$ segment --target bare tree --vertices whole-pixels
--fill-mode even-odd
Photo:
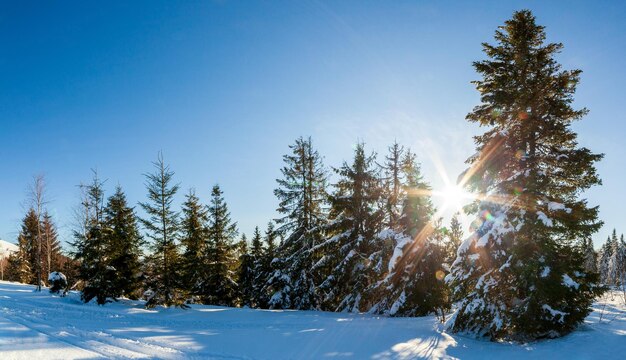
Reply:
[[[37,276],[37,291],[41,291],[42,273],[42,244],[41,221],[41,217],[47,202],[45,194],[46,185],[45,184],[45,180],[44,175],[41,174],[33,176],[33,181],[29,187],[28,192],[28,196],[30,204],[35,211],[37,219],[37,262],[35,265],[34,263]]]

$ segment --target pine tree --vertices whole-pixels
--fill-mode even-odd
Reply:
[[[611,247],[610,256],[608,262],[606,283],[611,285],[618,286],[623,285],[626,278],[626,245],[622,234],[621,238],[621,242],[618,238],[615,230],[614,229],[611,239]]]
[[[95,298],[98,304],[102,305],[110,301],[110,297],[114,297],[113,290],[114,270],[109,264],[110,258],[107,241],[108,230],[104,222],[104,197],[103,182],[99,179],[98,174],[94,170],[94,176],[91,183],[85,187],[84,207],[88,209],[89,216],[86,220],[87,228],[86,233],[75,231],[74,236],[75,240],[72,245],[75,249],[75,259],[80,262],[79,277],[83,284],[81,298],[84,302],[88,302]]]
[[[43,263],[42,268],[46,270],[45,275],[45,279],[47,279],[49,274],[53,271],[60,271],[61,255],[61,247],[56,226],[53,221],[51,215],[46,211],[43,216],[43,219],[41,224],[42,228],[42,236],[43,240],[42,245],[43,252],[46,256],[41,258]]]
[[[447,249],[446,264],[452,264],[455,259],[457,255],[457,251],[463,240],[464,233],[460,222],[458,218],[460,214],[456,212],[451,219],[449,228],[447,231],[447,239],[448,237]]]
[[[36,213],[34,209],[30,208],[27,212],[22,221],[20,232],[18,236],[18,244],[23,254],[21,254],[13,260],[12,266],[18,266],[15,274],[19,274],[17,282],[18,281],[31,284],[37,284],[37,263],[39,258],[38,253],[38,222]],[[28,275],[26,275],[25,271],[29,271]]]
[[[235,280],[236,276],[233,265],[237,260],[234,255],[234,241],[238,232],[236,227],[236,223],[232,222],[228,209],[223,197],[223,193],[217,184],[212,188],[211,201],[208,214],[209,218],[209,245],[207,251],[207,263],[205,279],[203,286],[202,297],[204,303],[213,305],[232,306],[236,305],[237,297],[237,289],[238,285]]]
[[[381,250],[377,236],[383,223],[384,214],[381,204],[382,191],[375,163],[375,154],[366,155],[363,143],[359,143],[355,150],[354,160],[352,164],[344,163],[342,167],[335,170],[341,178],[335,186],[336,191],[331,197],[330,223],[328,227],[329,237],[318,247],[325,254],[316,265],[329,269],[319,287],[324,294],[325,308],[332,310],[356,312],[364,310],[367,304],[361,301],[366,290],[374,282],[375,274],[372,268],[372,255]]]
[[[33,278],[33,273],[29,255],[29,251],[32,245],[31,240],[24,233],[25,218],[22,226],[22,230],[18,236],[18,251],[10,255],[8,259],[8,263],[6,272],[8,281],[13,281],[23,283],[30,283]]]
[[[278,188],[273,191],[279,201],[278,211],[282,217],[276,220],[277,227],[276,233],[282,238],[272,265],[274,271],[265,283],[265,293],[270,294],[269,308],[280,309],[290,308],[307,310],[320,308],[321,299],[316,289],[312,265],[320,258],[319,253],[314,251],[314,247],[320,243],[322,238],[322,227],[326,223],[327,213],[325,206],[327,195],[326,191],[327,173],[322,163],[322,158],[313,147],[311,137],[305,139],[301,137],[290,147],[291,153],[283,156],[284,165],[281,170],[282,178],[277,180]]]
[[[482,44],[488,60],[475,62],[474,67],[484,78],[474,82],[481,95],[482,103],[466,116],[468,120],[490,128],[485,134],[475,138],[478,153],[467,161],[471,165],[461,181],[482,198],[473,207],[480,221],[475,232],[461,246],[448,278],[457,301],[457,311],[450,322],[451,331],[471,333],[495,339],[511,339],[522,340],[561,336],[574,330],[591,311],[591,304],[602,288],[596,286],[597,276],[583,268],[584,255],[573,242],[577,239],[590,237],[603,224],[597,219],[598,207],[588,207],[585,200],[578,197],[581,191],[600,183],[593,164],[603,157],[577,145],[571,123],[582,118],[588,110],[574,110],[571,105],[580,74],[579,70],[566,71],[553,59],[563,45],[545,42],[544,27],[537,25],[530,11],[517,11],[495,34],[497,45]]]
[[[252,255],[249,251],[246,237],[244,233],[238,245],[238,253],[239,263],[237,273],[237,282],[239,290],[239,304],[244,307],[254,307],[254,287],[255,273],[254,260]]]
[[[108,198],[107,204],[104,210],[104,225],[107,230],[106,235],[106,252],[108,256],[108,266],[116,272],[111,285],[112,296],[116,298],[123,296],[133,299],[139,298],[142,284],[142,279],[140,258],[142,253],[143,240],[138,229],[138,220],[133,208],[129,207],[124,193],[121,187],[117,186],[114,194]]]
[[[271,296],[274,295],[269,286],[266,286],[274,275],[276,264],[274,261],[276,254],[276,246],[275,241],[276,237],[276,233],[273,222],[269,222],[264,235],[265,246],[261,247],[262,251],[261,253],[257,255],[257,264],[255,268],[255,282],[257,307],[266,308],[270,306]],[[260,242],[260,233],[258,227],[255,228],[254,242]]]
[[[192,297],[200,296],[203,276],[207,262],[205,256],[207,252],[208,238],[209,233],[208,224],[208,214],[206,209],[200,202],[194,191],[190,190],[183,205],[183,217],[181,225],[182,234],[181,239],[181,243],[185,249],[182,258],[182,275],[184,288],[191,292]]]
[[[606,241],[601,248],[598,257],[598,261],[597,266],[601,281],[604,284],[609,284],[609,263],[613,253],[615,246],[614,244],[617,240],[616,232],[614,228],[613,232],[613,236],[609,236]]]
[[[597,255],[594,249],[593,242],[591,238],[586,238],[588,239],[583,240],[583,248],[582,250],[584,254],[584,267],[588,273],[598,273],[597,262]]]
[[[430,187],[423,179],[414,154],[408,151],[403,155],[400,171],[400,190],[397,200],[400,210],[394,226],[383,231],[379,236],[392,241],[394,254],[385,261],[385,273],[370,289],[372,305],[369,311],[394,316],[418,316],[434,313],[442,313],[450,307],[447,298],[447,288],[443,280],[444,271],[443,266],[446,254],[440,225],[432,223],[434,208],[430,199]],[[395,153],[391,147],[391,154]]]
[[[179,274],[179,253],[177,243],[179,236],[179,214],[173,210],[173,204],[174,198],[179,189],[179,184],[171,184],[174,174],[164,162],[162,154],[160,152],[157,161],[153,163],[156,170],[150,174],[144,174],[147,180],[146,185],[148,192],[148,201],[139,204],[149,217],[139,219],[147,231],[147,235],[152,241],[151,247],[154,254],[148,258],[153,262],[150,266],[151,275],[147,280],[147,284],[151,291],[146,307],[152,307],[159,305],[169,306],[174,305],[183,307],[186,299],[181,287],[181,278]]]

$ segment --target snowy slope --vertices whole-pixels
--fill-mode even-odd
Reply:
[[[0,259],[7,257],[12,253],[17,251],[18,250],[18,246],[16,245],[0,239]]]
[[[78,293],[73,293],[63,299],[45,292],[34,294],[32,286],[0,281],[0,359],[34,359],[45,358],[68,359],[93,358],[158,358],[167,359],[188,358],[211,359],[375,359],[453,358],[480,359],[562,358],[567,359],[622,358],[626,350],[626,307],[615,297],[602,299],[582,327],[574,333],[562,339],[521,345],[486,342],[443,333],[433,317],[415,318],[383,318],[374,316],[303,311],[270,311],[203,306],[192,306],[190,310],[170,309],[145,310],[141,302],[125,301],[104,306],[80,303]],[[599,321],[601,313],[604,321]]]

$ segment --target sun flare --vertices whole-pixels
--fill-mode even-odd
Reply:
[[[449,184],[441,191],[439,193],[443,200],[443,209],[451,209],[455,211],[459,211],[466,205],[476,198],[474,195],[466,191],[461,187],[457,185],[453,184]]]

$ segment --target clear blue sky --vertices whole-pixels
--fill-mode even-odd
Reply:
[[[300,1],[132,2],[124,4],[113,1],[37,2],[21,1],[0,4],[0,238],[15,242],[27,187],[33,174],[44,173],[48,181],[49,206],[66,241],[72,224],[72,207],[79,201],[76,185],[91,178],[90,168],[97,168],[109,191],[121,183],[133,205],[145,198],[142,173],[152,171],[151,162],[162,149],[183,189],[178,199],[192,186],[206,202],[213,183],[221,184],[235,220],[246,234],[275,216],[276,201],[272,194],[286,148],[299,135],[310,135],[330,166],[352,156],[353,143],[362,138],[370,149],[381,152],[395,139],[417,151],[427,179],[438,189],[444,184],[434,165],[438,160],[452,179],[464,168],[464,160],[474,152],[471,136],[480,132],[463,118],[478,102],[478,95],[469,82],[477,77],[470,63],[483,57],[480,42],[492,41],[493,31],[518,9],[530,8],[547,28],[549,40],[563,42],[566,48],[559,58],[565,68],[579,68],[584,71],[576,100],[578,106],[587,106],[592,112],[576,126],[582,145],[607,155],[598,167],[605,184],[586,193],[590,203],[600,205],[605,227],[596,238],[596,246],[614,228],[626,233],[625,214],[626,129],[624,99],[626,45],[626,5],[617,1],[488,1],[484,2],[410,1]]]

